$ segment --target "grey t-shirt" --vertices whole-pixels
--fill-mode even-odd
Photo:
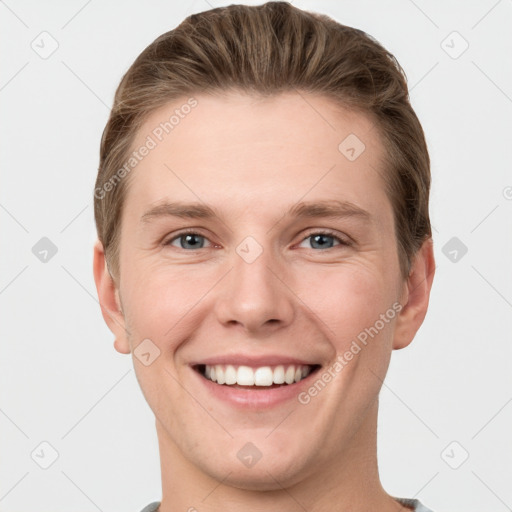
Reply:
[[[424,506],[419,500],[415,499],[400,498],[394,497],[398,502],[410,508],[415,512],[433,512],[432,510]],[[158,508],[161,502],[153,502],[147,506],[140,512],[158,512]]]

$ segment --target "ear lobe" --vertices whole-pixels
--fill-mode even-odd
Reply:
[[[108,269],[103,247],[101,242],[97,240],[94,246],[93,271],[97,291],[102,314],[107,325],[116,338],[114,345],[115,349],[121,353],[128,354],[131,352],[123,313],[121,309],[121,304],[119,295],[119,291]]]
[[[415,256],[408,279],[404,284],[404,290],[402,300],[402,309],[400,312],[395,325],[395,333],[393,343],[393,349],[403,349],[411,343],[419,328],[423,322],[427,312],[430,294],[435,271],[435,262],[433,252],[433,242],[431,238],[427,238],[422,245]]]

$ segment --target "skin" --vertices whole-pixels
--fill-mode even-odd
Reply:
[[[392,351],[408,346],[425,317],[435,268],[431,239],[425,242],[414,259],[407,279],[400,274],[392,210],[381,175],[384,150],[377,131],[368,117],[337,107],[328,98],[292,92],[264,99],[234,92],[213,95],[195,95],[198,105],[132,170],[121,224],[120,273],[115,281],[108,272],[101,242],[94,248],[94,275],[104,318],[116,338],[115,350],[131,355],[141,341],[149,338],[161,353],[148,367],[133,357],[136,374],[145,398],[155,415],[162,470],[162,512],[195,508],[201,511],[307,511],[348,510],[354,512],[407,510],[387,494],[380,484],[376,454],[376,430],[379,394]],[[370,327],[397,301],[404,307],[307,405],[293,398],[276,407],[240,410],[210,395],[190,365],[207,357],[229,354],[283,354],[321,364],[324,372],[364,329]],[[299,201],[315,202],[331,200],[346,201],[368,212],[368,217],[354,215],[338,218],[289,216],[285,213]],[[143,214],[163,201],[198,202],[211,206],[218,215],[210,219],[162,216],[140,221]],[[151,113],[139,132],[133,146],[138,148],[155,127],[186,101],[187,97]],[[365,144],[365,151],[354,161],[349,161],[337,147],[352,132]],[[248,235],[256,240],[263,252],[249,264],[235,250]],[[247,442],[253,443],[263,455],[253,467],[247,468],[236,455]],[[178,230],[191,227],[198,235],[199,248],[182,247]],[[326,245],[319,247],[310,235],[327,230],[352,245],[344,245],[327,233]]]

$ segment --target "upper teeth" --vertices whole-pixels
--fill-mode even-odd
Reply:
[[[270,386],[273,384],[292,384],[301,380],[311,373],[311,367],[306,365],[280,365],[273,368],[268,366],[253,368],[247,366],[219,365],[205,365],[205,377],[214,382],[219,384],[253,386]]]

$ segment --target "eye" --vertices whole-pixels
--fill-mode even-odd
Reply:
[[[177,247],[187,250],[196,249],[200,249],[205,247],[205,242],[210,243],[207,238],[197,233],[193,232],[184,232],[170,239],[163,245]]]
[[[305,237],[299,247],[305,247],[301,244],[307,243],[308,239],[310,242],[310,248],[323,250],[331,248],[338,245],[344,245],[348,247],[349,243],[341,238],[329,232],[319,232],[315,233],[311,233],[306,238]]]

